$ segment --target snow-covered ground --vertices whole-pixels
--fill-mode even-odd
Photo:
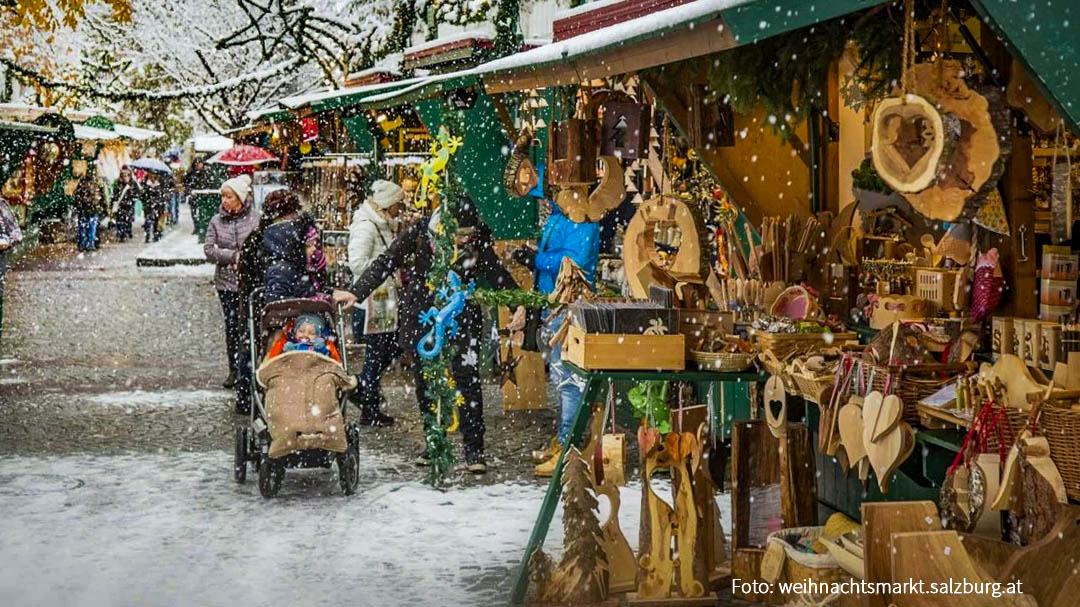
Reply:
[[[193,225],[189,210],[182,207],[178,224],[170,230],[157,242],[149,244],[140,252],[136,260],[138,265],[160,266],[183,265],[199,265],[208,263],[203,252],[203,245],[199,243],[196,235],[192,233]]]
[[[8,605],[210,606],[239,604],[398,606],[437,604],[445,606],[506,604],[510,583],[545,490],[541,485],[507,484],[436,490],[416,482],[401,482],[380,472],[379,454],[365,451],[361,492],[350,498],[341,496],[332,470],[288,471],[280,496],[270,502],[260,497],[253,481],[238,486],[229,479],[230,455],[222,452],[177,455],[43,458],[9,457],[0,462],[0,595]],[[623,488],[622,527],[632,545],[636,545],[641,486]],[[545,548],[555,554],[562,541],[561,516],[555,515]],[[718,496],[727,530],[729,524],[728,499]]]

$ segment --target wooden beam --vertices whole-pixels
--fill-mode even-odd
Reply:
[[[598,78],[610,77],[727,50],[739,46],[730,28],[725,26],[721,18],[677,33],[660,36],[612,50],[539,67],[525,66],[518,71],[497,72],[482,77],[488,94],[581,83]]]

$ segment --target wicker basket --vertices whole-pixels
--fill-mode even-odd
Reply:
[[[889,381],[890,373],[892,378],[889,391],[899,396],[903,403],[903,420],[909,423],[920,424],[920,417],[916,407],[917,403],[935,393],[947,384],[955,380],[955,374],[962,366],[945,364],[918,365],[893,367],[873,366],[873,381],[870,389],[886,393],[886,385]]]
[[[831,583],[845,581],[851,577],[846,571],[841,568],[835,558],[829,553],[822,554],[802,552],[791,544],[786,538],[793,537],[797,539],[814,538],[820,537],[824,527],[796,527],[779,530],[768,535],[768,543],[777,543],[782,546],[786,554],[782,576],[787,582],[792,583],[803,581],[812,581],[816,583]]]
[[[698,351],[691,351],[691,360],[696,363],[699,369],[720,372],[738,372],[745,371],[753,366],[756,357],[756,353],[730,353],[724,352],[714,353]]]
[[[1050,447],[1050,455],[1064,482],[1066,493],[1072,500],[1080,500],[1080,428],[1080,411],[1058,407],[1044,406],[1039,414],[1038,425],[1039,433],[1047,439]]]
[[[758,356],[758,360],[765,372],[772,376],[779,377],[784,385],[785,392],[790,393],[797,393],[798,389],[790,375],[785,364],[775,356],[774,352],[768,351],[763,351]]]

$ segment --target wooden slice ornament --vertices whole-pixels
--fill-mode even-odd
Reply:
[[[885,99],[876,106],[872,121],[871,155],[875,169],[892,188],[900,192],[918,192],[926,188],[934,182],[945,147],[945,137],[943,121],[940,113],[924,98],[914,94],[907,94],[902,97]]]
[[[1009,111],[999,90],[987,89],[983,95],[968,87],[962,63],[952,60],[915,64],[917,46],[914,29],[913,2],[906,3],[901,81],[897,96],[880,102],[876,108],[872,120],[871,151],[874,167],[884,181],[908,200],[914,209],[929,219],[953,221],[962,215],[971,218],[1004,172],[1005,160],[1011,147]]]

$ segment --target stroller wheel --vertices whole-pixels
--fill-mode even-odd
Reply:
[[[241,426],[236,428],[234,450],[234,459],[233,474],[234,480],[238,483],[244,483],[246,479],[248,454],[248,428]]]
[[[337,463],[339,478],[339,483],[343,492],[346,496],[350,496],[354,494],[358,488],[360,471],[359,452],[358,442],[350,441],[345,453],[337,454]]]
[[[268,499],[272,498],[277,494],[282,482],[284,474],[284,469],[283,465],[268,457],[263,457],[259,466],[259,480],[258,478],[259,490],[263,497]]]

